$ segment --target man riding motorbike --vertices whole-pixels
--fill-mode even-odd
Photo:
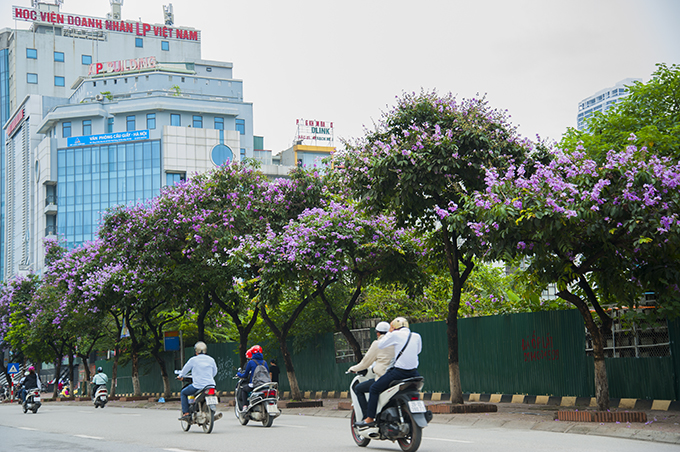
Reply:
[[[182,417],[178,420],[190,421],[189,405],[188,396],[193,395],[200,391],[205,387],[210,385],[215,386],[214,378],[217,373],[217,366],[215,360],[207,354],[207,346],[204,342],[200,341],[194,345],[195,352],[195,356],[188,360],[177,377],[178,380],[183,380],[191,371],[192,384],[186,386],[181,392]]]
[[[249,351],[252,355],[243,371],[237,373],[238,377],[249,379],[249,390],[253,390],[253,381],[252,383],[253,372],[258,365],[264,365],[269,371],[269,368],[266,362],[263,358],[263,350],[261,346],[255,344]],[[241,391],[239,403],[245,409],[247,406],[247,391]]]
[[[102,367],[97,367],[97,373],[93,376],[92,381],[92,398],[94,399],[97,391],[100,386],[105,386],[108,382],[108,377],[103,371]]]
[[[40,379],[35,371],[35,366],[29,366],[28,370],[25,376],[22,380],[21,398],[22,404],[25,403],[26,397],[28,390],[37,388],[39,391],[41,388],[41,384]]]
[[[378,348],[383,349],[389,347],[393,347],[396,355],[394,366],[381,377],[372,384],[369,391],[369,398],[367,410],[364,420],[355,424],[359,428],[371,427],[375,425],[375,419],[379,397],[382,392],[389,387],[390,383],[394,380],[399,380],[419,376],[417,369],[419,363],[418,356],[421,351],[422,345],[421,336],[417,333],[410,332],[408,321],[402,317],[397,317],[391,322],[390,331],[383,340],[378,343]]]
[[[394,359],[394,351],[392,347],[381,349],[377,345],[383,339],[390,328],[390,324],[383,321],[377,324],[375,328],[377,339],[371,345],[361,361],[361,362],[349,368],[348,371],[354,373],[367,369],[372,366],[376,376],[376,380],[371,379],[357,385],[352,388],[357,396],[357,398],[363,414],[367,412],[367,403],[365,395],[369,390],[373,383],[383,375],[384,375]]]

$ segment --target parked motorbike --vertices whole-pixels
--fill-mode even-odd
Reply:
[[[242,425],[247,425],[250,420],[261,422],[264,427],[271,427],[275,418],[279,416],[281,412],[278,407],[278,383],[274,382],[266,383],[251,389],[248,385],[248,378],[242,378],[237,375],[233,378],[238,380],[235,393],[235,416]],[[240,397],[243,391],[251,392],[247,398],[248,405],[244,408],[241,404],[242,397]]]
[[[432,412],[426,409],[424,402],[420,398],[420,391],[424,384],[424,378],[420,376],[401,380],[395,380],[379,397],[375,419],[376,423],[374,427],[360,428],[356,427],[355,423],[363,419],[364,415],[358,402],[357,396],[352,387],[369,379],[374,379],[375,375],[371,368],[360,372],[355,376],[350,385],[350,391],[353,407],[350,419],[352,436],[356,444],[361,447],[367,446],[372,439],[396,441],[403,452],[415,452],[419,448],[422,438],[422,429],[428,425],[432,418]]]
[[[94,406],[95,408],[99,407],[104,408],[108,400],[108,393],[107,389],[105,385],[99,385],[95,391],[95,395],[93,399]]]
[[[30,410],[35,414],[38,410],[41,405],[40,397],[40,393],[37,388],[33,388],[27,390],[26,398],[22,406],[23,408],[23,412],[26,413]]]
[[[184,431],[188,431],[193,424],[200,425],[205,433],[212,433],[214,422],[222,417],[222,413],[216,413],[218,401],[215,386],[210,385],[205,387],[197,393],[188,397],[189,403],[189,408],[190,420],[181,420],[181,426]],[[190,375],[183,378],[183,388],[192,383],[192,379]],[[179,375],[182,372],[176,369],[175,374]],[[182,414],[180,409],[180,415]]]

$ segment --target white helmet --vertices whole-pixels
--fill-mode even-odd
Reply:
[[[389,332],[390,326],[389,322],[382,321],[377,324],[375,328],[376,332],[383,334]]]
[[[403,327],[408,328],[409,328],[409,323],[406,318],[402,317],[397,317],[391,322],[391,326],[396,330],[397,330]]]
[[[199,341],[195,344],[194,348],[196,353],[203,354],[207,353],[207,346],[204,342],[200,341]]]

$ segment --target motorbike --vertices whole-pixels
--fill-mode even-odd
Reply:
[[[40,393],[38,388],[27,389],[26,398],[22,405],[24,414],[30,410],[35,414],[38,410],[41,405],[40,397]]]
[[[180,420],[183,431],[189,431],[192,424],[200,425],[205,433],[211,433],[214,426],[214,422],[222,417],[222,413],[216,413],[218,401],[215,386],[209,385],[204,388],[195,394],[188,397],[190,420]],[[183,388],[192,383],[192,379],[190,375],[183,378]],[[175,374],[179,375],[182,372],[176,369]]]
[[[374,427],[358,428],[354,424],[364,418],[356,393],[351,389],[356,385],[370,379],[374,379],[375,375],[371,369],[359,371],[350,384],[350,391],[353,407],[350,419],[352,436],[356,444],[361,447],[366,447],[372,439],[396,441],[403,452],[415,452],[419,448],[422,438],[422,430],[432,419],[432,412],[426,409],[424,402],[420,398],[420,391],[424,384],[424,378],[420,376],[393,381],[387,389],[380,394],[375,419],[376,423]]]
[[[104,408],[108,400],[108,393],[107,389],[105,385],[99,385],[97,388],[93,399],[94,407],[97,408],[99,407]]]
[[[279,416],[281,412],[278,407],[278,383],[274,382],[265,383],[251,390],[248,385],[248,378],[242,378],[237,375],[233,378],[238,380],[235,392],[235,416],[242,425],[247,425],[250,420],[261,422],[264,427],[271,427],[275,418]],[[241,395],[243,391],[251,391],[247,398],[248,405],[246,407],[240,406]]]

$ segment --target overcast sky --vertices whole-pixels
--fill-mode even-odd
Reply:
[[[568,127],[576,127],[577,102],[628,77],[648,80],[657,62],[680,63],[680,0],[452,0],[388,1],[370,0],[316,1],[306,0],[172,0],[176,25],[202,30],[202,59],[233,62],[233,77],[244,81],[244,100],[253,103],[255,135],[265,136],[265,148],[278,152],[290,146],[296,131],[295,118],[333,121],[337,147],[343,140],[359,137],[391,107],[403,92],[437,89],[440,94],[451,92],[460,98],[485,95],[494,108],[507,109],[523,136],[559,139]],[[122,19],[162,24],[164,0],[123,0]],[[110,9],[109,0],[65,0],[61,11],[103,18]],[[11,5],[30,6],[30,0],[0,0],[0,28],[29,25],[11,20]]]

